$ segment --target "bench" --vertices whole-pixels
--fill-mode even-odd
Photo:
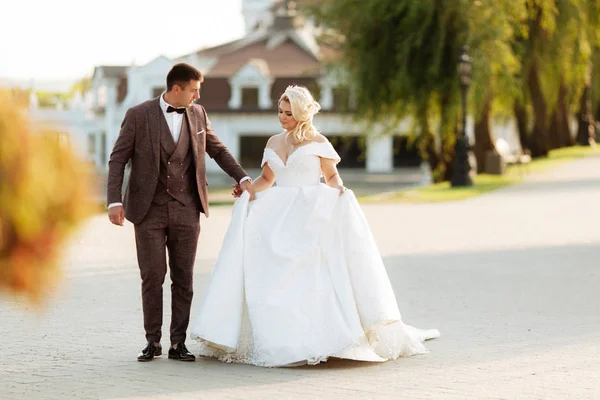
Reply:
[[[520,148],[515,150],[511,150],[506,140],[500,138],[496,140],[495,146],[497,151],[507,165],[516,165],[519,167],[519,171],[524,174],[523,167],[528,166],[532,159],[530,152],[528,150],[522,151]]]

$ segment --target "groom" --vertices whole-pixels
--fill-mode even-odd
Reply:
[[[125,218],[134,224],[138,263],[141,275],[144,322],[147,344],[138,357],[138,361],[149,361],[163,353],[160,342],[163,312],[162,287],[167,270],[166,255],[168,250],[172,301],[169,358],[184,361],[194,361],[195,357],[186,349],[185,342],[193,293],[193,270],[200,228],[199,218],[201,212],[209,216],[206,174],[205,153],[215,160],[220,167],[254,197],[250,178],[213,131],[204,108],[193,102],[199,98],[200,86],[203,78],[200,72],[190,65],[182,63],[173,66],[166,79],[167,90],[158,98],[147,101],[131,108],[126,112],[117,141],[110,156],[107,187],[108,215],[113,224],[122,226]],[[131,172],[123,200],[121,195],[125,166],[131,161]]]

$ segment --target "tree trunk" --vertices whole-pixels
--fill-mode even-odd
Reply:
[[[440,100],[440,111],[441,115],[440,122],[440,129],[439,133],[441,141],[441,148],[440,161],[438,165],[438,173],[442,176],[441,181],[451,181],[453,174],[453,168],[455,152],[455,146],[458,130],[457,125],[458,121],[452,125],[450,102],[450,97],[445,93]]]
[[[574,145],[574,139],[570,130],[569,111],[568,89],[567,85],[563,82],[560,89],[559,94],[559,100],[558,105],[561,109],[562,118],[561,119],[561,123],[562,129],[559,131],[560,135],[560,140],[562,147],[568,147]]]
[[[549,147],[553,149],[570,146],[574,143],[571,135],[568,118],[568,107],[567,100],[568,90],[563,80],[559,88],[556,107],[551,118],[549,130]]]
[[[436,149],[435,137],[433,133],[425,131],[423,131],[418,139],[419,143],[418,147],[419,149],[419,153],[422,159],[427,161],[431,170],[433,179],[436,183],[440,181],[439,175],[435,173],[439,165],[440,160],[439,155]]]
[[[521,147],[522,151],[524,152],[529,149],[528,130],[528,117],[527,110],[524,103],[520,101],[515,101],[513,108],[517,124],[517,128]]]
[[[528,43],[529,60],[526,72],[526,85],[533,110],[534,124],[528,141],[530,153],[532,157],[543,157],[547,156],[549,151],[548,122],[548,111],[541,84],[540,71],[538,65],[540,61],[538,57],[542,50],[542,46],[547,41],[549,36],[542,23],[543,10],[541,6],[538,2],[527,2],[527,6],[530,15],[528,23],[529,28]]]
[[[590,139],[594,139],[594,126],[595,122],[592,114],[590,94],[591,90],[591,86],[588,80],[585,85],[585,87],[580,102],[580,109],[578,113],[578,124],[577,141],[579,145],[590,145]]]
[[[454,173],[454,165],[455,153],[456,139],[460,133],[459,131],[458,120],[453,128],[447,128],[452,129],[450,132],[445,134],[442,138],[442,151],[440,164],[437,169],[443,171],[443,181],[451,181]]]
[[[539,74],[536,63],[533,63],[530,67],[528,79],[527,83],[534,112],[534,124],[530,138],[529,144],[532,157],[547,157],[549,149],[547,106],[542,92]]]
[[[420,134],[417,142],[417,146],[421,159],[427,161],[430,167],[432,173],[432,177],[435,182],[439,181],[436,176],[435,172],[438,166],[440,160],[436,148],[435,137],[430,129],[429,122],[426,111],[425,110],[419,113],[419,120]]]
[[[478,117],[474,127],[475,143],[474,149],[477,162],[477,173],[484,173],[486,169],[485,166],[485,162],[489,151],[496,151],[491,132],[490,125],[490,120],[492,105],[492,96],[490,93],[484,100],[483,109],[478,113]]]
[[[560,131],[560,112],[557,107],[552,114],[550,121],[549,129],[548,134],[548,145],[549,149],[556,149],[561,147],[559,129]]]

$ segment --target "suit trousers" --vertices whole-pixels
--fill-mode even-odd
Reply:
[[[160,342],[163,317],[163,285],[167,269],[167,251],[168,255],[171,283],[171,314],[170,337],[171,344],[185,342],[190,315],[190,311],[193,295],[193,271],[200,229],[199,210],[192,206],[186,206],[174,199],[162,205],[152,203],[147,214],[140,224],[135,224],[135,234],[138,264],[140,269],[144,325],[147,341]]]

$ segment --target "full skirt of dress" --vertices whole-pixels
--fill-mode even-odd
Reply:
[[[217,358],[225,362],[238,362],[270,367],[316,364],[332,357],[378,362],[428,352],[422,342],[440,336],[436,329],[422,330],[403,324],[391,284],[367,221],[352,191],[348,190],[341,197],[338,190],[322,184],[292,187],[276,186],[258,194],[258,198],[250,203],[248,193],[244,193],[235,203],[230,224],[192,329],[192,337],[201,342],[200,355]]]

